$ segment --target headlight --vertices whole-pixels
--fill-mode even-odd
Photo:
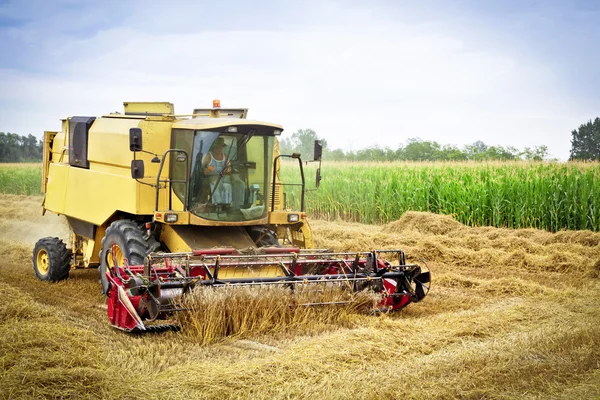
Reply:
[[[288,222],[298,222],[299,220],[299,214],[288,214],[287,219]]]
[[[165,214],[165,222],[170,223],[172,223],[177,222],[178,218],[178,214],[174,214],[170,213],[171,214]]]

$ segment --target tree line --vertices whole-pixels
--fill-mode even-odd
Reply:
[[[417,138],[411,138],[404,144],[395,149],[388,147],[372,146],[357,150],[330,149],[327,145],[327,141],[318,137],[315,131],[311,129],[300,129],[289,138],[280,139],[280,150],[281,154],[301,153],[304,159],[308,159],[313,153],[313,146],[314,140],[321,140],[324,150],[324,157],[329,160],[340,161],[461,161],[472,160],[476,161],[489,160],[543,160],[549,157],[548,148],[544,145],[519,150],[511,146],[489,146],[481,141],[477,141],[462,148],[452,145],[442,145],[435,141],[427,141]]]
[[[39,140],[31,134],[27,136],[22,136],[17,134],[0,132],[0,162],[39,162],[42,160],[43,140]]]
[[[388,147],[372,146],[357,150],[330,149],[327,145],[327,141],[319,137],[313,129],[301,129],[293,133],[291,137],[280,139],[280,153],[287,154],[298,152],[303,155],[303,159],[307,160],[312,156],[314,140],[321,140],[324,151],[324,157],[329,160],[362,161],[472,161],[494,160],[523,160],[540,161],[549,159],[548,147],[544,145],[529,147],[520,150],[512,146],[490,146],[481,141],[477,141],[462,148],[448,144],[442,145],[435,141],[426,141],[419,138],[408,139],[406,143],[395,149]],[[600,118],[594,118],[571,132],[572,137],[571,142],[570,160],[591,161],[600,160]]]
[[[462,148],[452,145],[442,145],[435,141],[425,141],[419,138],[411,138],[404,144],[395,149],[387,147],[372,146],[354,151],[345,151],[341,149],[335,149],[327,152],[328,159],[333,160],[364,161],[464,161],[471,160],[475,161],[492,160],[543,160],[549,157],[548,148],[544,145],[519,150],[511,146],[506,147],[500,146],[490,146],[481,141],[477,141]]]
[[[361,161],[425,161],[510,160],[543,160],[548,159],[549,155],[547,147],[542,145],[520,150],[511,146],[489,146],[481,141],[477,141],[462,148],[447,144],[442,145],[435,141],[427,141],[417,138],[408,139],[406,143],[395,149],[388,147],[372,146],[357,150],[330,149],[325,139],[319,137],[313,129],[300,129],[292,134],[291,138],[284,138],[280,140],[280,154],[289,154],[299,151],[307,161],[313,154],[314,140],[321,140],[326,158],[330,160]],[[30,134],[25,137],[17,134],[0,132],[0,162],[41,162],[42,156],[43,141]],[[600,118],[596,118],[580,126],[572,132],[570,160],[582,160],[587,161],[600,160]]]

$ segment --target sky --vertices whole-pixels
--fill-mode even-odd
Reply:
[[[283,124],[285,137],[299,129],[312,128],[334,148],[355,150],[369,146],[397,147],[413,137],[461,147],[479,140],[487,144],[521,148],[547,145],[551,156],[565,161],[569,157],[571,130],[600,115],[600,1],[457,0],[287,1],[240,0],[200,1],[29,0],[25,1],[0,0],[0,131],[42,136],[44,130],[60,130],[60,119],[74,115],[95,116],[122,110],[123,101],[168,101],[174,103],[176,113],[187,114],[195,108],[210,108],[213,99],[220,99],[223,107],[249,107],[249,118]]]

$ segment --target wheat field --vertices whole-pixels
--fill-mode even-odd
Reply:
[[[74,270],[68,280],[54,284],[37,281],[31,266],[31,249],[39,236],[69,234],[61,217],[40,216],[41,197],[5,194],[0,198],[0,398],[238,399],[282,399],[286,398],[361,399],[506,399],[594,399],[600,397],[600,234],[588,231],[563,231],[555,233],[531,229],[518,230],[466,227],[448,216],[411,212],[386,225],[312,221],[318,246],[342,250],[403,248],[413,262],[425,257],[434,277],[430,295],[420,303],[412,304],[400,313],[376,316],[352,313],[340,324],[291,327],[287,330],[267,331],[205,343],[190,330],[149,335],[128,335],[109,327],[97,270]]]

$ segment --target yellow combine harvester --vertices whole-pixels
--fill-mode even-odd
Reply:
[[[149,330],[149,321],[168,319],[185,293],[197,286],[252,285],[315,283],[343,281],[357,291],[368,285],[385,295],[382,306],[398,310],[410,302],[421,300],[428,291],[429,274],[416,265],[406,265],[403,252],[397,250],[398,266],[385,261],[379,251],[344,254],[313,250],[313,235],[304,210],[305,183],[301,154],[279,155],[276,138],[282,131],[281,125],[246,119],[248,109],[224,109],[216,99],[211,109],[196,109],[190,115],[176,115],[171,103],[124,102],[124,114],[116,113],[97,117],[71,117],[63,120],[61,132],[45,132],[42,190],[45,194],[43,210],[65,215],[73,232],[70,248],[58,238],[43,238],[35,245],[33,256],[34,270],[39,279],[51,281],[66,279],[72,268],[99,266],[102,289],[107,296],[109,319],[114,326],[128,331]],[[278,175],[280,157],[297,158],[302,180],[299,184],[302,204],[299,212],[285,209],[283,187]],[[320,180],[321,144],[316,141],[313,161],[319,162],[316,180],[317,188]]]

